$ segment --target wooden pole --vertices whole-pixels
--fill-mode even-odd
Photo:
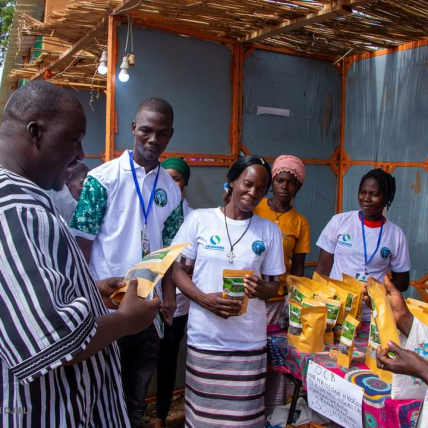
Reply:
[[[237,158],[240,153],[240,149],[242,130],[242,114],[243,92],[243,47],[241,43],[235,43],[232,48],[232,68],[231,72],[232,76],[232,116],[230,137],[231,153],[233,155]]]
[[[105,153],[105,162],[114,158],[114,137],[116,120],[115,99],[115,90],[116,76],[115,76],[117,57],[117,46],[116,23],[116,17],[111,14],[108,18],[108,42],[107,79],[106,108],[106,130]]]

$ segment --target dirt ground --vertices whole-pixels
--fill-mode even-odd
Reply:
[[[184,428],[185,424],[184,411],[184,395],[182,395],[173,397],[170,414],[167,420],[167,428]],[[155,403],[149,403],[146,414],[146,421],[143,427],[146,428],[154,428],[154,423],[156,415]]]

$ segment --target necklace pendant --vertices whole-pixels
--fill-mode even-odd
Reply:
[[[275,225],[279,226],[279,220],[276,220],[274,221]]]
[[[235,258],[235,255],[232,250],[227,254],[228,260],[229,258],[229,263],[233,263],[233,258]]]

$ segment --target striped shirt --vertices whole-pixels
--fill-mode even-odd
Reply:
[[[81,363],[68,366],[62,365],[85,349],[96,331],[97,327],[94,317],[108,313],[83,256],[65,224],[57,216],[50,199],[43,190],[30,181],[0,167],[0,427],[129,427],[121,383],[119,353],[115,343]]]

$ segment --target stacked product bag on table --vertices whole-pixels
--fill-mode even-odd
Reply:
[[[391,384],[393,377],[391,372],[382,370],[377,367],[376,356],[376,350],[380,345],[383,349],[388,347],[388,342],[391,341],[400,344],[399,334],[390,303],[388,299],[384,285],[370,277],[367,283],[367,289],[371,302],[372,314],[370,326],[369,340],[366,357],[366,364],[370,370],[374,372],[384,381]],[[389,357],[393,358],[395,357],[392,353]]]
[[[333,281],[326,277],[315,274],[313,280],[306,278],[289,275],[287,279],[287,284],[290,290],[289,299],[289,319],[290,324],[288,332],[288,340],[291,345],[296,347],[302,352],[321,352],[326,344],[333,344],[335,338],[339,341],[342,323],[347,315],[352,315],[354,318],[361,315],[362,289],[361,283],[357,288],[354,283],[349,286],[343,281]],[[320,310],[319,307],[323,307],[327,308],[326,322],[322,331],[320,325],[310,327],[312,332],[315,328],[324,332],[318,338],[310,341],[311,346],[307,347],[301,343],[305,343],[306,335],[302,335],[304,328],[302,320],[302,313],[306,318],[308,313],[321,314],[325,309]],[[314,314],[312,322],[315,322]],[[317,319],[319,323],[321,318]]]

